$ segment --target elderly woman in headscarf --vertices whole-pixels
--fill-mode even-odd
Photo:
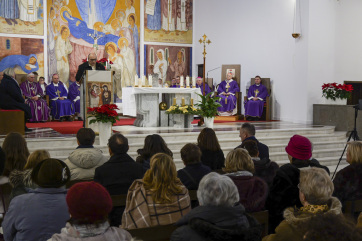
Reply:
[[[154,66],[153,70],[154,74],[158,74],[158,78],[161,78],[163,83],[165,83],[167,75],[167,66],[168,68],[167,62],[165,58],[164,50],[160,49],[157,51],[157,55],[158,59]]]

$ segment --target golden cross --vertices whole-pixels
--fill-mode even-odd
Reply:
[[[205,59],[206,53],[207,55],[206,48],[206,43],[209,44],[212,42],[208,39],[207,38],[206,34],[205,34],[201,37],[203,38],[200,38],[199,42],[200,44],[204,44],[204,49],[203,54]]]
[[[62,93],[58,90],[54,93],[57,93],[58,97],[60,97],[60,93]]]
[[[255,96],[256,98],[259,92],[258,88],[256,91],[255,89]]]

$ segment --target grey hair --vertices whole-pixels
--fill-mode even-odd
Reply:
[[[235,203],[239,202],[239,194],[238,190],[236,186],[230,177],[226,176],[213,172],[211,172],[203,177],[199,184],[199,187],[197,191],[197,195],[199,202],[200,206],[228,206],[230,207],[235,205]]]
[[[35,76],[35,74],[31,72],[32,73],[27,74],[27,77],[31,76]]]
[[[11,77],[15,78],[15,73],[14,68],[8,68],[6,69],[5,69],[3,73]]]

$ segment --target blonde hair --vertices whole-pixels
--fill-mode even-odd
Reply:
[[[360,141],[353,141],[348,143],[348,147],[347,152],[349,157],[347,161],[351,164],[362,164],[362,142]]]
[[[157,203],[170,203],[172,200],[172,196],[173,196],[182,192],[182,184],[179,178],[177,178],[177,174],[176,167],[173,160],[171,156],[163,153],[158,153],[153,155],[150,161],[150,169],[146,172],[144,176],[143,181],[145,185],[145,189],[151,191],[153,200]]]
[[[50,155],[48,151],[46,150],[37,150],[35,151],[29,155],[26,165],[24,166],[24,170],[26,169],[30,169],[34,168],[37,164],[46,159],[50,158]]]
[[[315,205],[319,205],[326,204],[331,197],[334,191],[334,187],[333,183],[325,170],[321,168],[314,167],[307,169],[300,169],[300,180],[299,189],[305,196],[306,201],[310,204]]]
[[[228,153],[226,158],[225,161],[225,168],[222,169],[227,173],[230,173],[240,171],[248,171],[252,173],[256,172],[255,171],[254,164],[247,150],[246,150],[242,148],[238,148],[234,150],[233,150]]]

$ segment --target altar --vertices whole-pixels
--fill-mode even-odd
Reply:
[[[132,116],[137,117],[134,125],[144,127],[156,127],[160,126],[160,115],[159,104],[162,100],[162,95],[164,94],[166,104],[168,109],[172,105],[174,97],[176,100],[176,104],[181,105],[182,98],[184,98],[186,104],[190,104],[191,98],[194,100],[194,104],[199,102],[200,98],[197,94],[201,94],[200,88],[172,88],[150,87],[126,87],[122,89],[122,97],[123,115]]]

